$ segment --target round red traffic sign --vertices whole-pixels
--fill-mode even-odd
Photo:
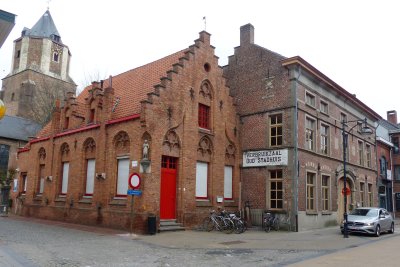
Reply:
[[[342,193],[343,195],[350,195],[351,193],[351,192],[350,188],[346,188],[346,194],[345,193],[345,191],[343,187],[342,189]]]
[[[140,187],[141,179],[139,175],[140,174],[134,173],[130,175],[129,180],[129,184],[132,189],[136,189]]]

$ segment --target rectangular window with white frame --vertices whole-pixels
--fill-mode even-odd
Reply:
[[[224,199],[228,200],[232,200],[233,198],[233,167],[231,166],[225,166],[224,171]]]
[[[126,197],[127,195],[128,186],[129,172],[129,158],[124,157],[122,158],[117,158],[117,185],[116,196],[119,197]]]
[[[305,131],[306,137],[306,149],[310,150],[314,150],[315,142],[315,120],[312,119],[308,117],[306,119],[306,127]]]
[[[196,167],[196,186],[195,197],[198,199],[207,199],[208,197],[208,163],[206,162],[197,162]]]
[[[315,108],[315,96],[312,94],[308,92],[306,92],[305,99],[306,104],[310,106]]]
[[[316,174],[311,172],[307,172],[306,177],[306,194],[307,192],[306,199],[306,210],[309,211],[314,211],[316,210],[315,203],[316,198],[315,191],[316,183],[315,185],[315,180]]]
[[[322,175],[321,178],[322,179],[321,183],[322,195],[321,194],[322,200],[322,211],[329,211],[330,209],[330,176],[326,175]]]
[[[94,188],[95,172],[95,159],[87,159],[86,165],[86,179],[85,196],[92,196],[94,192]]]
[[[61,195],[66,195],[68,190],[69,171],[69,162],[63,162],[62,165],[62,171],[61,188]]]
[[[322,124],[321,125],[320,129],[321,147],[321,153],[325,155],[328,155],[329,151],[329,126]]]

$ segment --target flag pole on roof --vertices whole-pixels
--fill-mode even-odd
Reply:
[[[203,16],[204,26],[204,31],[206,31],[206,16]]]

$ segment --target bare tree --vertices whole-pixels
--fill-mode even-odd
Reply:
[[[41,76],[36,78],[34,83],[30,82],[23,83],[21,93],[21,104],[25,106],[21,111],[25,115],[43,126],[45,126],[51,119],[52,113],[54,109],[57,100],[61,100],[61,102],[66,98],[66,94],[71,91],[75,93],[76,88],[74,84],[63,81],[55,78]]]

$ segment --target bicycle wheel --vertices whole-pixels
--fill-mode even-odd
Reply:
[[[203,224],[203,228],[204,230],[209,232],[213,230],[214,228],[214,223],[210,217],[206,217],[205,219],[204,217]]]
[[[276,216],[273,220],[272,224],[272,228],[276,231],[278,231],[280,227],[280,225],[279,220]]]
[[[234,221],[235,227],[235,233],[239,234],[244,232],[244,226],[243,222],[239,219],[237,219]]]
[[[232,233],[235,229],[235,227],[233,221],[229,218],[223,218],[224,230],[223,228],[224,233],[228,234]]]

